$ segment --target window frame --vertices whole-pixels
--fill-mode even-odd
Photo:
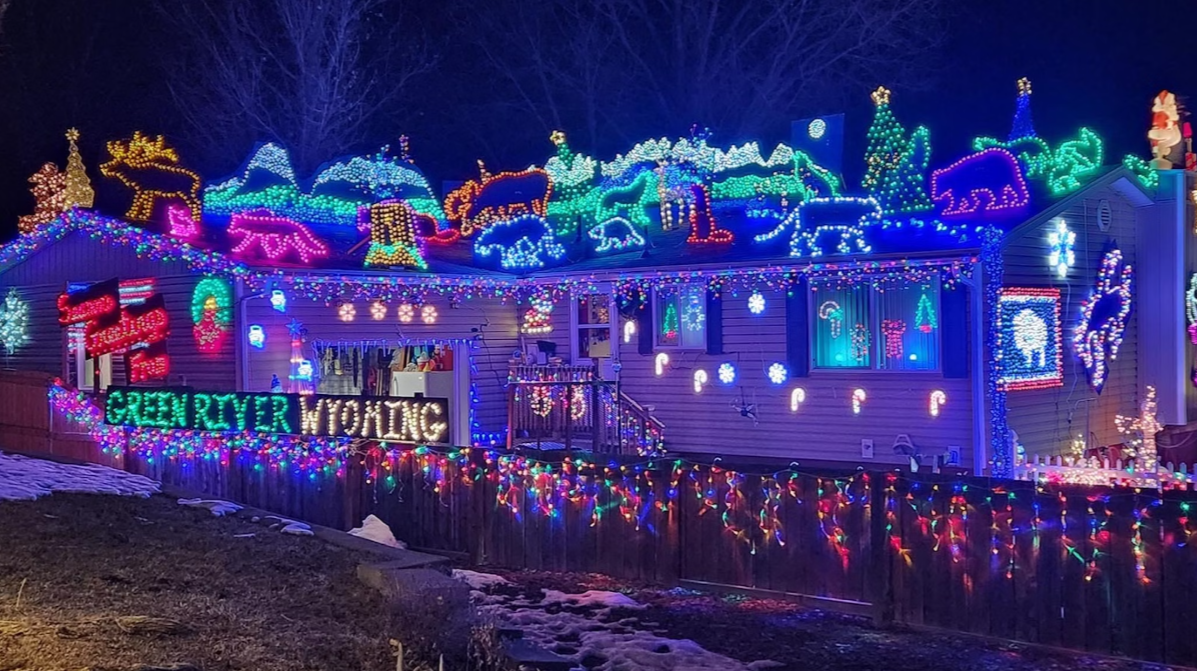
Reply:
[[[578,294],[571,294],[569,298],[570,318],[570,349],[571,357],[577,362],[585,360],[597,363],[603,360],[615,361],[619,359],[619,320],[618,309],[614,292],[614,287],[608,284],[599,284],[591,291]],[[582,299],[599,295],[606,295],[608,299],[608,320],[605,326],[599,323],[591,324],[580,324],[579,319],[579,304]],[[608,329],[610,348],[610,357],[604,357],[582,356],[580,330],[599,330],[604,328]]]
[[[695,282],[687,282],[679,285],[676,291],[672,295],[676,297],[695,291],[699,294],[703,312],[703,322],[701,342],[695,345],[686,345],[679,333],[678,343],[673,345],[663,344],[659,341],[660,329],[660,320],[663,316],[658,299],[661,293],[657,287],[652,288],[650,294],[652,309],[652,334],[653,350],[678,351],[707,351],[709,319],[707,300],[708,288],[705,283]],[[679,305],[679,328],[681,318]]]
[[[818,320],[818,302],[814,297],[817,293],[812,290],[811,300],[807,301],[809,349],[808,356],[811,374],[835,374],[846,373],[943,375],[942,303],[941,296],[942,284],[938,278],[934,278],[928,281],[927,291],[934,295],[933,300],[940,323],[935,330],[934,340],[936,366],[929,368],[887,368],[881,367],[884,343],[880,335],[880,323],[882,319],[877,298],[878,289],[875,282],[868,282],[868,321],[871,335],[869,347],[870,363],[865,366],[820,366],[817,362]],[[812,278],[812,286],[817,288],[818,280]],[[923,284],[912,284],[908,287],[927,286]]]

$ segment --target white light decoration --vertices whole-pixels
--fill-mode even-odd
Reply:
[[[11,355],[19,348],[27,344],[30,340],[28,333],[29,321],[29,306],[18,294],[16,288],[10,288],[3,302],[0,306],[0,342],[4,347],[6,354]]]
[[[381,320],[385,318],[387,310],[386,304],[381,301],[374,301],[370,307],[370,313],[373,320]]]
[[[691,296],[689,301],[683,309],[682,316],[682,322],[689,331],[698,331],[702,330],[706,318],[705,311],[705,306],[697,297]]]
[[[758,291],[754,291],[750,296],[748,300],[748,307],[750,312],[755,315],[759,315],[764,312],[766,305],[766,301],[763,295]]]
[[[300,380],[310,381],[313,377],[314,371],[314,367],[311,361],[312,360],[304,359],[298,362],[296,373],[296,378]]]
[[[809,122],[807,130],[808,135],[811,139],[818,140],[823,137],[827,129],[827,124],[822,118],[816,118]]]
[[[708,375],[706,371],[702,369],[694,370],[693,379],[693,384],[695,393],[701,393],[704,385],[708,382]]]
[[[266,333],[261,325],[254,324],[249,326],[248,334],[247,337],[250,345],[258,349],[264,348],[266,340]]]
[[[929,404],[929,412],[932,417],[938,417],[940,413],[940,409],[947,401],[947,397],[945,392],[941,390],[935,390],[930,393]]]
[[[630,344],[632,337],[636,332],[636,322],[632,320],[627,320],[624,324],[622,329],[623,333],[623,340],[624,344]]]
[[[421,320],[426,324],[433,324],[437,322],[438,314],[436,307],[432,305],[424,305],[421,309]]]
[[[356,314],[356,310],[353,304],[347,302],[341,304],[338,308],[338,316],[341,321],[346,322],[351,322],[355,320]]]
[[[397,315],[400,322],[405,323],[409,323],[413,321],[415,312],[413,304],[404,303],[399,305],[397,309]]]
[[[860,414],[863,405],[867,398],[865,390],[861,388],[857,388],[852,393],[852,398],[851,396],[853,410],[854,414]]]
[[[767,372],[768,377],[771,382],[776,385],[784,384],[788,377],[788,371],[785,365],[779,362],[777,362],[770,365]]]
[[[806,399],[806,393],[804,389],[799,387],[792,390],[790,397],[790,408],[791,412],[797,412]]]
[[[1049,249],[1049,266],[1054,269],[1059,278],[1065,278],[1069,270],[1075,262],[1075,254],[1074,249],[1076,234],[1068,228],[1066,221],[1060,217],[1052,219],[1054,226],[1048,235]]]
[[[718,374],[719,381],[724,384],[732,384],[736,378],[736,370],[734,364],[726,362],[720,365],[717,372]]]
[[[273,309],[279,312],[285,312],[287,305],[287,299],[285,294],[282,290],[276,289],[271,292],[270,302]]]
[[[669,363],[670,360],[668,354],[664,352],[659,352],[655,358],[655,372],[656,376],[662,376],[666,367]]]

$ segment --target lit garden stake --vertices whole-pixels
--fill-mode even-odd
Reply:
[[[791,412],[797,412],[806,399],[806,391],[802,388],[794,388],[790,395],[790,406]]]
[[[632,337],[636,332],[636,324],[634,320],[629,320],[624,323],[622,330],[623,332],[623,341],[626,345],[631,342]]]
[[[867,398],[865,390],[858,388],[852,392],[851,400],[854,414],[860,414],[863,405]]]
[[[664,352],[659,352],[655,358],[655,375],[659,377],[663,375],[664,371],[670,360],[668,354]]]
[[[703,387],[708,383],[708,373],[702,369],[694,370],[693,379],[693,385],[695,393],[700,393],[703,391]]]
[[[936,390],[931,392],[929,400],[929,412],[932,417],[939,417],[941,406],[945,404],[947,400],[946,393],[941,390]]]

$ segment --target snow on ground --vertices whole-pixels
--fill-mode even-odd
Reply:
[[[749,665],[706,650],[692,640],[665,638],[654,633],[652,624],[639,621],[635,611],[647,608],[624,594],[595,590],[577,594],[568,594],[554,590],[542,590],[539,600],[502,593],[512,591],[493,588],[512,586],[511,582],[499,576],[457,569],[453,574],[471,585],[471,598],[485,617],[492,618],[499,627],[520,629],[525,639],[579,664],[586,658],[603,660],[592,671],[751,671],[775,665],[770,662],[755,662]]]
[[[0,500],[32,500],[54,493],[88,493],[146,497],[159,492],[159,484],[145,477],[94,464],[81,465],[65,464],[0,452]]]
[[[375,515],[369,514],[362,522],[360,526],[350,530],[349,534],[395,548],[406,549],[407,545],[396,539],[390,527]]]
[[[236,513],[242,509],[242,506],[231,502],[217,499],[205,499],[195,498],[189,499],[181,498],[176,502],[182,506],[208,509],[213,515],[218,517]]]

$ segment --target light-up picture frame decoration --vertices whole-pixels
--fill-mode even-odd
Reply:
[[[1060,290],[1048,288],[1022,288],[1006,287],[999,291],[997,334],[997,350],[994,354],[1000,365],[999,385],[1007,391],[1057,387],[1063,385],[1063,356]]]

